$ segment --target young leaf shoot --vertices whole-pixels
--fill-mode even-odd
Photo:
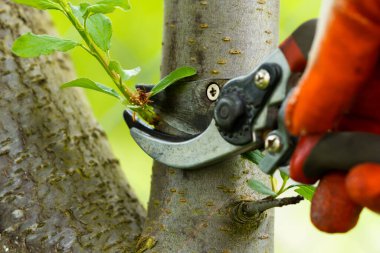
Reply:
[[[111,47],[112,29],[112,23],[109,17],[103,14],[112,13],[116,8],[127,12],[130,8],[129,0],[102,0],[92,4],[88,3],[80,3],[79,6],[72,5],[68,0],[13,0],[14,2],[36,8],[42,10],[51,9],[61,11],[68,19],[78,32],[83,41],[81,43],[70,40],[55,37],[47,35],[37,35],[32,33],[28,33],[21,36],[14,42],[12,50],[17,55],[21,57],[36,57],[53,53],[57,51],[65,52],[79,46],[82,48],[98,61],[112,80],[118,91],[99,83],[86,78],[81,78],[62,85],[61,88],[76,87],[80,87],[94,90],[114,97],[118,99],[128,108],[139,114],[144,119],[149,123],[155,124],[157,119],[149,98],[160,92],[179,80],[196,74],[196,70],[191,67],[185,67],[179,68],[170,73],[165,77],[149,92],[134,89],[127,86],[126,81],[135,76],[140,72],[140,68],[128,69],[124,69],[119,62],[110,58],[109,52]]]
[[[288,186],[286,186],[290,176],[280,169],[280,174],[282,181],[281,187],[277,191],[277,182],[276,178],[272,175],[270,177],[271,185],[272,189],[271,189],[262,183],[256,180],[252,179],[248,181],[248,184],[251,189],[257,192],[276,198],[288,190],[292,188],[296,188],[295,192],[303,197],[308,200],[311,201],[316,187],[309,185],[305,185],[295,184]],[[242,157],[257,165],[258,165],[265,155],[259,150],[255,150],[242,154]]]

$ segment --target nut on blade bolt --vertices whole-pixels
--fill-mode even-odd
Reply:
[[[281,151],[282,145],[281,138],[276,134],[269,134],[265,140],[265,148],[268,152],[272,154],[277,153]]]
[[[216,101],[219,96],[220,92],[220,89],[218,84],[216,83],[210,83],[208,86],[206,91],[207,97],[210,101]]]
[[[260,69],[256,74],[254,79],[256,87],[263,90],[267,88],[270,82],[270,75],[268,71],[264,69]]]

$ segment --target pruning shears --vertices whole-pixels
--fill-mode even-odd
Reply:
[[[284,124],[284,109],[287,98],[293,87],[292,80],[304,70],[316,30],[316,19],[304,23],[293,32],[291,36],[287,39],[255,69],[247,75],[229,80],[223,87],[215,104],[213,118],[205,131],[198,135],[187,138],[181,138],[163,133],[149,126],[139,119],[135,120],[132,113],[128,109],[124,113],[124,117],[133,138],[140,147],[150,156],[157,161],[174,168],[185,169],[194,169],[217,163],[248,151],[258,149],[265,149],[266,153],[259,166],[262,171],[270,175],[278,168],[287,165],[297,143],[297,139],[289,134]],[[376,155],[380,148],[380,137],[367,133],[351,132],[327,133],[313,150],[306,162],[309,168],[304,174],[313,178],[324,172],[319,168],[328,168],[332,170],[346,170],[359,162],[380,162],[380,156]],[[359,153],[357,147],[364,149]]]

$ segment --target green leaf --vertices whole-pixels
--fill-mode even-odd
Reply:
[[[110,61],[109,66],[109,68],[117,73],[121,76],[122,81],[126,81],[130,79],[132,77],[138,75],[141,70],[141,68],[139,67],[137,67],[134,69],[127,70],[123,69],[120,63],[116,61]]]
[[[89,79],[85,78],[80,78],[64,84],[60,87],[62,88],[75,87],[80,87],[94,90],[110,95],[119,99],[121,99],[120,95],[113,89],[103,85],[99,83],[97,83]]]
[[[280,175],[283,181],[287,181],[289,179],[289,175],[284,172],[280,170]]]
[[[124,11],[127,11],[131,9],[131,8],[130,4],[128,0],[103,0],[95,4],[102,4],[110,6],[115,6],[113,7],[118,8]]]
[[[151,96],[153,96],[158,93],[165,89],[169,86],[177,81],[186,77],[192,76],[196,74],[196,69],[195,69],[191,67],[185,67],[187,66],[179,68],[178,68],[165,77],[161,80],[159,82],[157,85],[155,85],[151,91]]]
[[[249,187],[257,192],[261,193],[262,194],[272,196],[276,196],[276,193],[274,192],[268,187],[259,181],[255,180],[256,179],[252,179],[248,181],[248,183]]]
[[[106,16],[102,14],[96,14],[98,15],[93,15],[87,19],[87,30],[90,35],[97,46],[105,52],[106,52],[110,49],[112,33],[112,24],[110,19]]]
[[[110,19],[106,16],[101,14],[96,14],[98,15],[93,15],[87,18],[86,23],[86,27],[89,34],[97,46],[105,52],[109,50],[110,48],[112,33],[112,23]],[[80,6],[71,5],[71,9],[76,17],[83,26],[84,20],[83,16],[87,9],[90,5],[87,3],[81,3]]]
[[[87,3],[83,3],[79,6],[78,6],[70,4],[71,9],[74,15],[79,21],[82,25],[84,24],[83,13],[83,9],[87,8],[88,4]]]
[[[21,57],[36,57],[42,55],[47,55],[52,53],[56,51],[60,51],[64,52],[69,50],[81,44],[74,41],[59,38],[47,35],[36,35],[32,33],[28,33],[19,37],[14,43],[12,49],[13,53]]]
[[[314,186],[308,185],[296,185],[297,189],[295,189],[295,192],[302,196],[306,199],[310,201],[312,200],[314,193],[316,188]]]
[[[87,7],[86,10],[84,14],[85,17],[94,14],[101,13],[105,14],[113,12],[116,8],[118,8],[124,11],[128,11],[131,8],[128,0],[103,0]]]
[[[11,0],[16,3],[25,5],[36,8],[42,10],[51,9],[62,10],[61,6],[54,0]]]
[[[259,164],[259,163],[263,158],[264,156],[260,150],[253,150],[255,151],[250,151],[242,154],[242,157],[249,160],[255,164]]]
[[[88,3],[82,3],[78,6],[70,4],[70,6],[74,15],[79,21],[83,26],[84,24],[84,20],[83,15],[87,7],[91,5]]]

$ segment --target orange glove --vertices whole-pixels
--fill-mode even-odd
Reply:
[[[294,93],[290,99],[286,109],[286,123],[291,133],[301,137],[291,161],[291,177],[298,181],[306,183],[314,183],[318,178],[310,179],[303,174],[303,164],[313,148],[323,134],[329,131],[362,131],[380,134],[380,63],[379,59],[380,41],[380,1],[372,0],[326,0],[324,8],[327,13],[320,22],[308,65],[302,78]],[[333,172],[324,176],[321,180],[312,202],[311,219],[315,226],[324,232],[346,232],[356,225],[362,206],[367,207],[376,212],[380,213],[380,164],[359,164],[351,169],[348,174]]]

